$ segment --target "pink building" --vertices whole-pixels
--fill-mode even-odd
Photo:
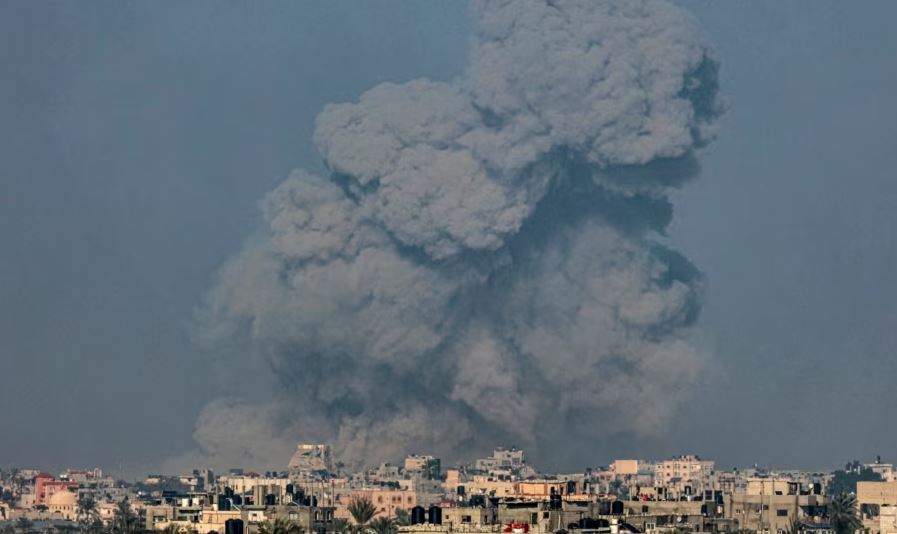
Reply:
[[[61,491],[77,492],[79,488],[79,484],[75,482],[55,480],[53,476],[45,472],[41,472],[34,478],[35,490],[35,504],[46,505],[49,499],[55,494]]]
[[[349,503],[355,498],[367,498],[373,503],[377,511],[375,517],[388,517],[395,518],[397,510],[403,509],[410,512],[411,508],[417,505],[417,497],[414,491],[378,489],[362,489],[336,495],[333,504],[335,508],[334,517],[352,520],[348,508]]]

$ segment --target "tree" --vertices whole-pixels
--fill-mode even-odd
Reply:
[[[398,531],[394,520],[386,517],[380,517],[370,522],[369,529],[375,534],[396,534]]]
[[[81,532],[91,532],[98,531],[100,525],[97,502],[90,496],[82,496],[78,502],[78,527]]]
[[[857,482],[862,481],[881,481],[881,476],[870,469],[863,466],[855,460],[847,464],[843,470],[836,470],[827,488],[827,494],[832,497],[848,493],[855,493],[857,488]]]
[[[395,522],[397,526],[406,526],[410,525],[410,515],[408,510],[399,508],[395,512]]]
[[[273,521],[267,521],[263,522],[259,525],[258,534],[303,534],[304,530],[297,522],[284,518],[277,518]]]
[[[863,525],[857,514],[857,503],[856,496],[852,494],[842,494],[832,498],[827,511],[830,524],[836,534],[852,534]]]
[[[371,501],[371,500],[365,497],[356,497],[351,500],[348,506],[348,510],[357,525],[363,527],[373,518],[376,513],[376,507]]]
[[[332,531],[337,534],[347,534],[352,531],[351,525],[348,520],[341,518],[334,518],[332,525]]]
[[[127,497],[119,502],[116,508],[115,515],[112,525],[112,532],[116,534],[140,534],[144,531],[138,517],[131,511],[130,503]]]

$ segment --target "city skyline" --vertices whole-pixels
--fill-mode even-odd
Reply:
[[[713,137],[665,138],[635,157],[628,140],[595,148],[597,159],[649,162],[658,154],[687,155],[674,166],[608,172],[608,182],[678,176],[645,205],[602,198],[599,226],[569,232],[573,203],[547,196],[562,213],[538,211],[539,183],[522,192],[500,181],[451,200],[469,211],[428,212],[405,219],[409,189],[377,193],[350,216],[368,218],[381,234],[362,237],[389,257],[364,264],[364,273],[408,267],[407,277],[338,279],[335,288],[356,280],[386,293],[386,303],[419,284],[427,289],[400,311],[383,304],[384,323],[350,314],[308,317],[294,310],[318,297],[303,295],[281,306],[232,296],[258,278],[221,270],[252,254],[254,244],[283,246],[293,270],[307,251],[279,233],[303,212],[340,203],[329,172],[364,192],[368,174],[384,174],[346,125],[365,124],[367,137],[380,132],[364,120],[431,98],[445,109],[431,135],[451,135],[456,123],[479,133],[497,130],[492,117],[471,119],[469,98],[515,117],[514,135],[528,127],[526,109],[508,98],[518,87],[492,84],[505,70],[480,67],[470,51],[500,29],[478,26],[463,3],[280,3],[249,5],[10,2],[0,7],[0,52],[13,80],[0,89],[4,156],[0,161],[0,239],[6,246],[0,265],[0,406],[4,407],[0,467],[45,466],[53,471],[86,464],[129,477],[201,464],[206,453],[225,462],[257,440],[246,462],[283,457],[297,441],[330,438],[354,458],[402,457],[409,443],[430,440],[463,457],[475,457],[499,443],[518,443],[551,471],[624,457],[663,458],[687,450],[729,466],[769,465],[831,471],[849,461],[897,457],[897,428],[886,422],[897,406],[894,394],[897,249],[893,223],[897,77],[890,57],[897,39],[885,26],[897,10],[890,2],[834,3],[763,2],[732,4],[684,0],[648,13],[645,24],[674,20],[664,51],[631,47],[644,62],[657,57],[672,78],[713,85],[719,67],[718,100],[686,97],[698,119],[679,123],[672,113],[653,118],[673,129],[713,129]],[[571,312],[575,298],[601,312],[577,283],[565,287],[558,272],[620,284],[624,319],[600,324],[614,334],[626,323],[637,335],[588,337],[599,319],[570,328],[550,321]],[[528,151],[579,143],[594,132],[505,144],[484,160],[512,175]],[[314,368],[279,345],[313,343],[302,331],[348,324],[315,351],[336,364]],[[582,117],[543,95],[536,97],[566,128]],[[655,343],[671,354],[660,374],[640,368]],[[356,353],[393,366],[380,376],[375,366],[339,369]],[[595,259],[625,263],[634,280],[611,279]],[[378,386],[410,383],[417,386],[379,405]],[[217,430],[241,417],[247,421],[226,448]],[[672,57],[674,45],[707,52],[710,62]],[[515,78],[524,62],[510,60],[518,48],[493,58]],[[240,312],[262,326],[251,336],[236,335]],[[506,138],[462,142],[477,157]],[[591,386],[590,376],[632,380],[619,389]],[[645,100],[656,110],[678,109],[680,96]],[[651,277],[664,268],[682,286],[674,292]],[[595,357],[590,348],[611,338],[614,358]],[[463,258],[464,277],[441,268],[446,258]],[[556,223],[559,232],[543,236],[525,221]],[[562,250],[532,244],[560,236],[573,244]],[[544,362],[571,354],[557,377]],[[478,276],[507,279],[507,287],[470,282]],[[316,279],[321,288],[341,275],[334,267]],[[427,432],[400,434],[415,421],[427,421]],[[414,358],[428,350],[435,354],[433,370]],[[467,200],[503,196],[500,208]],[[604,244],[575,247],[585,233]],[[397,424],[391,418],[395,406],[408,410]],[[475,327],[443,327],[468,321],[479,312]],[[416,220],[438,220],[433,229],[416,226]],[[506,270],[504,253],[523,267]],[[432,80],[431,88],[406,83],[421,78]]]

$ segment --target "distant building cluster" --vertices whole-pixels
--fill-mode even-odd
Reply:
[[[56,475],[33,469],[0,470],[0,532],[88,531],[241,534],[273,532],[287,524],[306,534],[477,534],[496,533],[521,534],[684,534],[688,533],[777,534],[897,534],[897,483],[893,466],[880,460],[866,464],[855,462],[833,473],[753,468],[722,470],[712,461],[689,454],[658,461],[619,458],[608,465],[573,473],[540,473],[518,448],[496,448],[490,456],[444,469],[440,458],[425,454],[410,454],[398,465],[387,463],[357,472],[345,472],[327,444],[300,444],[283,471],[251,472],[236,467],[223,474],[204,468],[180,475],[154,474],[135,482],[116,481],[99,470],[68,470]]]

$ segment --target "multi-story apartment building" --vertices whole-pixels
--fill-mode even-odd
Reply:
[[[758,479],[748,479],[746,491],[733,493],[724,495],[724,509],[725,517],[737,521],[739,528],[755,531],[759,534],[785,534],[790,528],[792,521],[799,520],[812,524],[822,523],[828,501],[826,497],[817,493],[812,486],[808,486],[788,480],[780,479]]]
[[[475,466],[477,470],[488,472],[495,472],[512,473],[517,472],[526,467],[524,451],[513,447],[509,449],[499,447],[494,449],[491,457],[476,460]]]
[[[655,463],[655,484],[666,486],[681,482],[686,484],[697,483],[696,489],[701,489],[709,481],[715,466],[715,462],[702,459],[694,455],[685,455]]]
[[[872,482],[862,481],[857,483],[857,502],[864,529],[870,534],[897,534],[897,481],[881,482]]]

